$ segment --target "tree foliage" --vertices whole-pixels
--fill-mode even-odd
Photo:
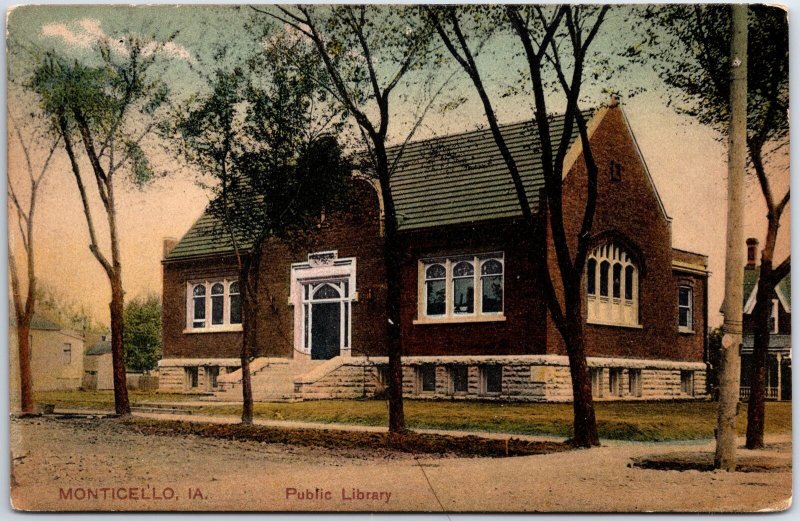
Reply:
[[[124,331],[125,363],[128,370],[139,372],[147,372],[155,369],[161,356],[162,339],[161,334],[161,319],[162,307],[160,297],[156,294],[151,294],[146,296],[134,298],[126,303],[124,314]]]
[[[121,39],[122,47],[103,40],[96,46],[98,57],[91,63],[68,59],[54,49],[40,55],[26,87],[37,96],[54,133],[61,138],[80,197],[90,239],[89,249],[107,276],[111,291],[110,313],[115,406],[118,415],[130,414],[125,375],[123,337],[124,296],[116,196],[115,191],[119,175],[126,174],[133,185],[142,188],[154,175],[142,145],[159,123],[157,113],[167,99],[168,89],[158,74],[151,74],[161,46],[135,37]],[[103,251],[92,212],[92,201],[99,200],[107,224],[109,251]],[[84,174],[83,167],[84,159],[88,161],[90,175]],[[94,181],[87,184],[85,176]]]

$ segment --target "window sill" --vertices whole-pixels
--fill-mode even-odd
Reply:
[[[439,318],[434,318],[426,317],[413,320],[411,324],[418,325],[443,324],[473,323],[490,322],[501,322],[506,321],[506,317],[503,315],[472,315],[470,316],[455,316]]]
[[[596,325],[603,326],[624,328],[633,329],[643,329],[643,326],[640,324],[626,324],[610,322],[606,322],[587,319],[586,323],[589,325]]]
[[[678,331],[680,335],[681,334],[687,335],[691,335],[695,334],[695,331],[692,329],[688,329],[679,327]]]
[[[195,329],[191,328],[187,328],[183,330],[183,334],[193,334],[214,333],[237,332],[242,332],[243,330],[242,325],[236,324],[238,325],[229,325],[217,326],[206,328],[199,328]]]

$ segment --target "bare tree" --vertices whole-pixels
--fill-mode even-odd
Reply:
[[[23,287],[14,244],[9,244],[9,267],[12,289],[18,346],[19,376],[21,407],[22,413],[33,413],[35,406],[32,388],[30,329],[35,307],[37,292],[37,281],[35,269],[35,216],[39,190],[49,170],[51,162],[60,143],[60,136],[50,134],[40,127],[25,137],[21,126],[9,109],[8,121],[13,130],[13,134],[23,152],[26,178],[21,175],[13,175],[9,172],[7,190],[10,214],[16,217],[26,273],[26,283]],[[34,166],[36,154],[40,147],[47,150],[42,163]],[[41,116],[34,113],[30,115],[32,127],[39,122]]]
[[[775,181],[776,174],[785,174],[784,165],[773,166],[769,163],[788,148],[789,126],[788,118],[789,88],[789,38],[786,10],[776,6],[750,5],[748,9],[746,50],[749,56],[746,82],[747,124],[746,151],[766,209],[766,234],[761,254],[759,278],[754,311],[754,342],[750,397],[748,404],[747,449],[763,448],[765,405],[766,365],[769,342],[771,302],[775,287],[790,271],[790,256],[776,266],[775,251],[781,221],[790,199],[789,189],[780,196]],[[721,140],[727,135],[731,112],[730,105],[731,85],[730,81],[732,8],[728,5],[701,5],[683,6],[651,6],[644,12],[653,40],[658,43],[650,57],[661,77],[673,89],[669,93],[671,103],[677,110],[718,131]],[[743,249],[741,242],[735,247]]]
[[[398,234],[398,221],[390,181],[394,163],[386,149],[392,114],[390,108],[392,98],[401,82],[408,81],[408,75],[424,61],[430,42],[430,31],[414,7],[396,7],[390,12],[377,6],[312,7],[303,6],[293,7],[277,6],[273,9],[254,9],[284,23],[313,42],[329,76],[330,91],[357,124],[367,149],[369,168],[378,180],[384,211],[384,262],[387,284],[386,306],[389,370],[389,432],[400,433],[406,430],[402,388],[402,347],[400,333],[401,268],[407,255]]]
[[[549,312],[566,346],[572,379],[574,424],[573,443],[587,447],[599,444],[584,342],[581,282],[589,247],[597,194],[597,169],[590,146],[585,118],[579,104],[586,60],[591,46],[604,20],[608,7],[569,6],[543,7],[506,6],[502,8],[444,7],[426,8],[426,12],[445,46],[471,79],[482,103],[489,127],[511,175],[525,226],[525,233],[536,233],[536,224],[528,195],[524,188],[518,167],[501,133],[493,105],[475,58],[464,24],[474,9],[482,10],[481,17],[494,27],[509,30],[517,37],[526,61],[529,85],[533,98],[534,114],[544,179],[544,189],[549,225],[557,260],[557,270],[551,270],[546,261],[540,262]],[[575,237],[568,237],[564,222],[562,195],[562,172],[575,128],[581,141],[588,182],[586,205],[580,229]],[[559,135],[551,130],[546,97],[548,86],[546,67],[555,75],[557,85],[566,102],[563,131]],[[576,246],[574,252],[569,249],[573,241]]]
[[[157,57],[155,52],[143,53],[144,42],[134,38],[127,38],[127,55],[118,57],[105,41],[98,45],[100,65],[88,66],[76,61],[70,61],[51,50],[40,57],[28,87],[41,98],[43,109],[50,121],[53,131],[61,138],[81,200],[90,240],[89,249],[102,268],[110,284],[111,294],[110,311],[115,410],[118,415],[130,415],[124,359],[123,334],[124,297],[116,193],[117,178],[126,172],[134,184],[141,187],[154,177],[141,143],[158,125],[154,113],[166,99],[167,91],[161,79],[150,80],[146,73]],[[92,211],[92,201],[97,201],[103,210],[108,230],[109,253],[103,253]],[[84,183],[83,158],[89,162],[90,178],[95,186],[96,192]]]

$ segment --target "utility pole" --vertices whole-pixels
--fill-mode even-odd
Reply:
[[[724,316],[720,374],[719,381],[719,398],[716,439],[715,468],[731,472],[736,470],[736,424],[739,401],[740,375],[740,347],[742,343],[743,273],[744,258],[743,207],[744,178],[746,165],[747,74],[747,4],[733,4],[732,8],[730,80],[730,114],[728,164],[727,242],[725,270],[725,295],[722,309]]]

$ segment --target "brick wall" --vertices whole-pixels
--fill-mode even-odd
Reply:
[[[290,267],[292,263],[306,261],[309,253],[317,251],[338,250],[339,257],[357,257],[357,287],[360,297],[352,306],[352,346],[354,355],[382,350],[385,327],[383,318],[386,292],[377,194],[372,186],[362,181],[356,181],[355,203],[352,210],[327,216],[323,224],[302,237],[292,241],[270,240],[264,245],[260,284],[262,300],[256,324],[258,338],[254,354],[261,356],[292,357],[294,310],[288,303],[290,284]],[[241,347],[241,333],[184,333],[187,321],[186,281],[205,278],[237,277],[235,258],[216,258],[164,262],[163,266],[164,294],[163,316],[164,358],[201,357],[238,357]]]
[[[677,323],[677,284],[672,268],[671,226],[659,205],[658,198],[620,108],[609,108],[591,137],[592,151],[598,167],[598,196],[592,231],[596,244],[615,236],[642,255],[639,270],[639,322],[642,328],[633,328],[586,324],[585,343],[588,356],[610,356],[636,358],[699,361],[703,359],[703,333],[697,334],[694,338],[678,340]],[[571,252],[575,253],[578,231],[582,222],[586,199],[587,179],[583,156],[579,155],[564,181],[563,197],[565,226]],[[548,315],[547,353],[566,354],[564,343]],[[552,237],[548,236],[548,261],[554,273],[558,273]],[[613,181],[609,169],[611,161],[621,164],[620,179]],[[557,291],[561,291],[560,279],[555,276]],[[585,283],[582,292],[585,318]]]

